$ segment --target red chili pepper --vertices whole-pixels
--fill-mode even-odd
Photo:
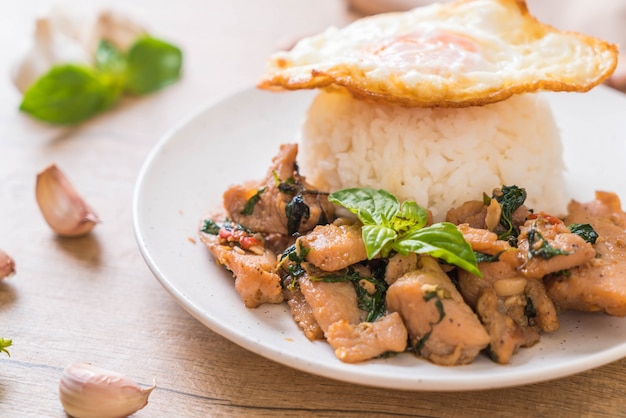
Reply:
[[[255,237],[245,236],[247,237],[242,237],[239,242],[240,242],[241,247],[244,249],[248,249],[254,246],[256,246],[260,245],[260,241],[256,238]]]
[[[552,215],[546,214],[545,217],[546,220],[555,225],[562,224],[563,222],[562,220]]]
[[[548,214],[544,212],[541,212],[537,213],[533,213],[528,215],[528,219],[534,220],[540,218],[540,217],[548,223],[554,224],[555,225],[563,223],[564,222],[560,219],[552,215]]]
[[[218,234],[219,238],[223,239],[227,239],[231,237],[232,235],[232,231],[229,230],[224,227],[221,227]]]

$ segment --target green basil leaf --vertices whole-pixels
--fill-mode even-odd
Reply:
[[[302,220],[307,220],[310,216],[310,207],[306,203],[303,198],[302,194],[297,194],[287,203],[285,209],[285,213],[287,220],[287,229],[288,235],[292,235],[299,231]]]
[[[218,235],[221,228],[217,223],[210,219],[205,219],[203,222],[202,229],[201,227],[201,232],[211,235]]]
[[[240,213],[243,215],[252,215],[254,211],[256,204],[260,201],[262,193],[265,192],[266,188],[267,187],[263,187],[259,189],[258,188],[256,193],[250,198],[249,198],[244,207],[241,211]]]
[[[420,254],[427,254],[437,258],[440,258],[451,264],[455,265],[477,276],[482,277],[477,265],[476,257],[471,247],[454,224],[446,222],[441,222],[421,229],[412,231],[406,235],[402,236],[393,244],[392,248],[402,254],[413,252]]]
[[[505,232],[499,234],[498,239],[509,241],[513,246],[517,246],[517,238],[519,234],[519,229],[514,225],[512,217],[514,212],[523,205],[527,197],[525,189],[514,186],[503,186],[499,195],[494,197],[500,205],[502,211],[499,224],[504,228]]]
[[[0,353],[4,353],[9,356],[10,356],[10,354],[8,350],[6,349],[11,346],[12,346],[12,340],[10,339],[0,338]]]
[[[122,95],[126,81],[127,61],[123,53],[113,44],[105,40],[101,40],[95,54],[95,66],[101,78],[105,84],[109,85],[110,90],[110,97],[115,99],[110,105]]]
[[[68,124],[80,122],[110,107],[119,97],[119,92],[114,91],[97,72],[89,68],[77,65],[70,64],[53,67],[50,71],[41,77],[26,91],[19,109],[45,122],[59,124]]]
[[[366,247],[368,260],[379,254],[384,258],[393,250],[405,255],[409,252],[414,252],[420,254],[428,254],[464,269],[478,276],[482,277],[477,265],[476,257],[471,247],[454,224],[445,222],[432,225],[424,228],[428,220],[428,211],[424,208],[411,201],[404,202],[401,207],[396,197],[386,191],[366,188],[352,188],[338,191],[329,195],[328,200],[344,207],[357,215],[363,224],[362,231],[362,236]]]
[[[396,238],[397,234],[393,229],[377,225],[364,225],[362,228],[362,235],[366,248],[368,259],[372,259],[380,252],[383,257],[387,256],[390,248],[388,244],[393,242]]]
[[[572,224],[568,226],[568,227],[572,233],[578,235],[582,238],[587,242],[591,244],[595,244],[599,236],[592,226],[589,224]]]
[[[386,226],[390,226],[390,222],[400,209],[400,205],[395,196],[383,190],[376,190],[368,188],[348,188],[330,194],[328,200],[334,203],[339,204],[358,216],[361,221],[365,225],[376,224]]]
[[[527,234],[527,239],[529,244],[528,257],[529,259],[533,257],[540,257],[547,260],[560,255],[567,255],[571,254],[570,252],[554,247],[543,237],[541,233],[536,230],[536,222],[533,222]]]
[[[419,229],[424,227],[428,220],[428,211],[413,201],[404,201],[400,210],[392,220],[392,227],[400,234],[407,232],[413,229]]]
[[[500,257],[505,251],[501,251],[494,255],[490,255],[482,252],[474,251],[477,263],[484,262],[493,263],[491,262],[496,262],[498,261]]]
[[[179,79],[182,65],[182,53],[180,49],[166,42],[149,36],[145,36],[137,40],[130,48],[127,55],[128,68],[127,69],[126,90],[131,93],[140,95],[149,93],[163,88],[175,82]]]
[[[123,53],[113,44],[105,40],[101,40],[99,43],[95,53],[95,65],[97,70],[101,72],[109,73],[121,76],[127,71],[127,60]]]
[[[388,285],[383,279],[377,279],[373,277],[358,277],[358,280],[351,279],[357,293],[358,307],[368,313],[365,319],[366,322],[374,322],[385,314],[385,298]],[[373,285],[375,290],[373,294],[370,294],[368,290],[360,285],[361,280],[367,281]]]
[[[364,322],[373,322],[384,315],[385,311],[385,298],[388,286],[383,277],[376,277],[376,273],[373,277],[367,277],[363,276],[351,266],[345,269],[317,276],[308,275],[310,280],[331,283],[348,282],[352,283],[356,291],[358,307],[368,313]],[[361,281],[367,281],[375,288],[374,293],[370,293],[370,289],[361,285]]]

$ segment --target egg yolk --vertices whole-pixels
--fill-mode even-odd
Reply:
[[[452,32],[439,30],[432,33],[413,33],[396,37],[367,50],[366,54],[367,58],[373,60],[376,65],[385,65],[396,68],[401,71],[414,70],[425,73],[444,75],[458,72],[485,71],[490,69],[491,65],[481,54],[477,42],[463,35]]]

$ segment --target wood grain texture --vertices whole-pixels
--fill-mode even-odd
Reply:
[[[118,107],[77,128],[62,128],[39,125],[17,111],[20,97],[6,76],[17,51],[17,40],[30,36],[35,12],[49,1],[25,0],[5,3],[0,31],[0,140],[0,247],[15,258],[18,274],[0,283],[0,336],[14,339],[10,358],[0,355],[0,417],[65,417],[58,396],[58,382],[64,366],[79,359],[123,373],[147,386],[156,378],[158,386],[150,398],[150,404],[135,417],[332,416],[418,416],[425,417],[494,416],[609,417],[622,415],[626,407],[622,389],[626,388],[626,360],[560,380],[511,389],[455,393],[404,392],[348,384],[306,374],[278,364],[243,349],[207,329],[177,305],[150,273],[139,252],[133,235],[131,207],[134,184],[142,162],[158,138],[199,105],[255,83],[270,52],[332,24],[341,25],[351,19],[340,0],[291,0],[227,1],[203,0],[106,2],[110,6],[133,13],[146,23],[153,33],[182,45],[186,57],[184,78],[177,84],[151,97],[124,100]],[[57,163],[103,220],[90,236],[77,239],[59,239],[50,231],[40,215],[34,197],[35,174],[53,161]],[[78,9],[87,7],[84,2],[74,0],[65,4]],[[89,2],[91,8],[105,3]]]

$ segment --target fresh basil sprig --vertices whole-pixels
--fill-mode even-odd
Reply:
[[[133,44],[129,50],[127,56],[128,67],[127,68],[127,78],[125,86],[127,92],[134,94],[141,95],[153,92],[161,89],[173,83],[179,79],[182,62],[182,53],[179,48],[158,39],[150,37],[142,37]]]
[[[94,69],[76,65],[69,64],[54,67],[45,75],[40,78],[27,90],[19,109],[24,111],[36,118],[48,122],[62,124],[76,123],[86,119],[110,107],[119,98],[115,91],[108,85],[106,79],[100,76]]]
[[[447,222],[436,223],[426,227],[428,216],[427,210],[412,201],[406,201],[400,204],[395,196],[386,191],[367,188],[350,188],[335,192],[329,195],[328,200],[344,207],[356,215],[362,223],[362,236],[366,247],[368,260],[379,254],[385,258],[392,250],[404,255],[410,252],[430,255],[444,260],[478,276],[482,276],[478,268],[475,255],[471,247],[454,224]]]
[[[0,338],[0,353],[2,353],[2,352],[10,356],[10,354],[8,350],[6,349],[12,345],[12,340],[10,339]]]
[[[54,66],[27,89],[20,106],[21,110],[42,121],[55,124],[71,124],[81,122],[109,108],[116,103],[124,93],[139,95],[150,93],[170,85],[179,79],[182,65],[182,53],[179,48],[150,36],[144,36],[137,39],[127,52],[121,51],[107,41],[101,41],[95,53],[95,66],[91,67],[85,65],[65,64]]]

